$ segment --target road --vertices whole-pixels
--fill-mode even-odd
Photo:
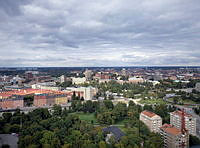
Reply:
[[[50,110],[54,107],[52,106],[44,106],[40,107],[26,107],[20,108],[20,111],[26,113],[30,112],[38,108],[48,108],[48,110]],[[0,110],[0,115],[1,117],[4,112],[9,112],[13,113],[17,110],[15,109],[8,109],[4,110]],[[65,108],[69,109],[69,108],[71,105],[71,103],[67,103],[69,104],[61,105],[62,109]]]

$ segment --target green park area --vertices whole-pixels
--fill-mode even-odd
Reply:
[[[190,104],[195,104],[197,103],[192,100],[188,99],[179,99],[181,98],[177,99],[177,101],[177,103]],[[172,102],[175,102],[176,102],[176,101],[174,101],[174,98],[169,98],[168,100]]]
[[[139,103],[144,104],[151,104],[149,105],[156,104],[166,104],[165,100],[164,102],[163,99],[143,99],[139,101]]]
[[[74,112],[76,113],[72,113],[70,114],[77,115],[78,116],[80,120],[85,121],[88,123],[91,123],[96,125],[100,125],[100,124],[97,120],[97,118],[96,118],[94,113],[90,113],[78,112]],[[118,127],[123,130],[124,130],[124,125],[126,124],[127,120],[125,119],[123,120],[122,120],[118,122],[117,122],[114,124],[113,125]]]
[[[92,123],[93,121],[93,124],[97,124],[97,120],[94,113],[88,113],[80,112],[76,112],[74,113],[70,113],[76,115],[80,118],[80,120],[86,121],[88,123]]]

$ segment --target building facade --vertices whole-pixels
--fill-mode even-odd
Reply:
[[[78,92],[80,95],[80,97],[83,97],[85,101],[86,100],[92,100],[94,96],[95,96],[98,91],[98,89],[93,87],[89,87],[91,86],[87,87],[76,87],[78,88],[74,87],[69,87],[66,89],[66,93],[67,91],[72,92],[76,92],[74,93]]]
[[[168,124],[164,124],[161,128],[160,126],[160,134],[162,137],[164,144],[163,142],[163,147],[166,148],[189,148],[189,134],[186,132],[182,133],[180,129],[177,128],[172,125]]]
[[[34,98],[34,106],[38,107],[47,106],[51,106],[55,104],[60,105],[65,104],[69,103],[67,102],[72,98],[66,94],[37,94],[39,95],[35,95]]]
[[[191,115],[184,112],[185,124],[186,131],[187,129],[189,133],[190,134],[194,136],[196,136],[196,118]],[[181,121],[182,111],[177,111],[179,110],[172,112],[170,114],[170,124],[176,127],[176,128],[181,129],[182,119]]]
[[[0,101],[0,108],[3,109],[13,109],[20,108],[24,107],[24,98],[19,96],[13,96],[9,98],[1,98]]]
[[[92,78],[92,74],[93,74],[92,70],[86,70],[84,73],[86,80],[91,80]]]
[[[67,76],[63,75],[61,76],[60,77],[60,83],[62,83],[66,82],[66,77]]]
[[[141,112],[140,116],[140,120],[149,128],[151,132],[157,133],[161,130],[159,129],[162,125],[162,118],[156,114],[152,112],[146,110],[142,112]]]
[[[81,77],[78,78],[72,77],[72,84],[82,84],[86,83],[86,78],[85,77],[79,78]]]

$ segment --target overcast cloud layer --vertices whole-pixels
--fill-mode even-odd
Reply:
[[[200,65],[200,0],[97,0],[6,0],[0,0],[0,66],[80,66],[117,66],[172,65],[191,65],[195,66]]]

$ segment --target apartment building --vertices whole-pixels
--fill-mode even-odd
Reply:
[[[63,104],[67,104],[68,102],[71,98],[72,97],[65,94],[37,94],[39,95],[35,95],[34,98],[34,106],[38,107],[47,106],[51,106],[55,104],[59,104],[59,105]]]
[[[32,89],[42,89],[46,90],[59,91],[61,90],[61,87],[57,87],[55,82],[43,82],[45,83],[40,83],[34,84],[32,85]]]
[[[0,108],[3,109],[11,109],[20,108],[24,107],[24,98],[21,96],[4,95],[0,95]]]
[[[29,96],[34,96],[34,98],[33,105],[37,107],[46,106],[50,106],[56,104],[67,104],[70,99],[71,101],[71,97],[73,93],[74,92],[68,92],[68,93],[60,91],[56,91],[39,89],[18,89],[20,90],[16,90],[0,92],[0,108],[3,109],[10,109],[21,108],[25,106],[24,97]]]
[[[189,148],[189,136],[188,132],[181,132],[181,130],[172,125],[168,124],[164,124],[161,128],[160,126],[160,133],[164,142],[163,145],[164,148]]]
[[[137,83],[135,84],[139,83],[143,83],[144,81],[144,79],[140,77],[130,77],[128,80],[129,83]]]
[[[151,130],[149,131],[157,133],[161,130],[158,129],[162,126],[162,118],[156,114],[152,112],[145,110],[142,112],[141,111],[140,118],[140,120]]]
[[[194,136],[196,136],[196,118],[191,115],[184,112],[185,124],[186,131],[187,129],[189,133],[190,134]],[[179,129],[181,129],[181,125],[182,121],[181,119],[182,115],[183,112],[178,110],[177,111],[171,112],[170,115],[170,124],[174,126]]]
[[[86,80],[91,80],[93,72],[91,71],[93,70],[86,70],[84,73]]]
[[[92,100],[94,96],[95,96],[98,91],[98,89],[90,86],[88,87],[67,87],[65,91],[66,92],[76,92],[74,93],[79,92],[81,98],[82,97],[83,97],[85,101],[86,100]]]
[[[80,78],[82,77],[74,78],[76,77],[72,77],[72,84],[78,84],[76,85],[81,84],[87,83],[86,82],[86,78],[84,77]]]

